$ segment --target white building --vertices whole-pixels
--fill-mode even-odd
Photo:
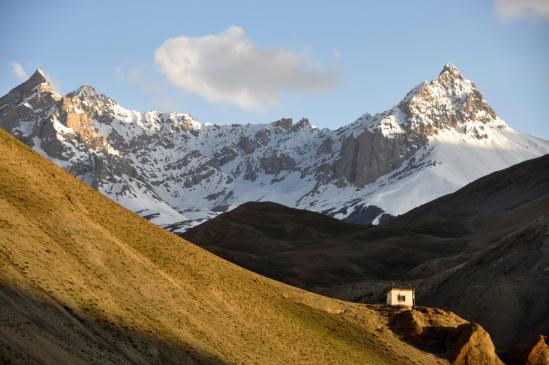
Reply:
[[[408,306],[413,307],[415,304],[415,293],[414,289],[408,288],[400,288],[392,287],[387,291],[386,300],[387,305],[392,306]]]

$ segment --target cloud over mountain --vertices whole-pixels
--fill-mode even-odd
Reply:
[[[279,104],[279,92],[284,91],[309,92],[329,90],[336,86],[338,78],[335,72],[313,61],[307,60],[297,52],[289,49],[272,49],[264,48],[247,39],[242,28],[231,26],[222,33],[197,37],[181,36],[169,39],[155,52],[155,61],[160,70],[172,84],[203,97],[212,102],[221,102],[236,105],[247,110],[257,110]]]
[[[12,71],[13,74],[17,77],[22,80],[24,80],[28,78],[28,74],[21,64],[17,63],[19,62],[11,61],[10,63],[10,67]]]
[[[505,19],[522,18],[542,18],[549,19],[549,1],[545,0],[496,0],[495,4],[497,13]]]

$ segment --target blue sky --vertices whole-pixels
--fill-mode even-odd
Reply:
[[[284,117],[308,117],[316,126],[334,128],[351,122],[365,112],[380,112],[398,103],[408,90],[422,81],[435,78],[445,63],[455,64],[467,78],[474,80],[497,113],[515,129],[549,139],[549,121],[546,110],[549,98],[549,0],[375,1],[338,2],[294,1],[259,2],[255,1],[157,1],[146,4],[135,1],[4,1],[0,1],[0,94],[6,93],[40,65],[64,94],[86,83],[130,108],[141,110],[159,109],[187,112],[200,121],[221,123],[268,122]],[[250,50],[242,63],[241,54],[233,50],[242,47]]]

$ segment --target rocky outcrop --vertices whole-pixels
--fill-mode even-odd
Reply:
[[[337,179],[343,177],[352,184],[361,187],[374,181],[381,176],[386,174],[398,168],[420,148],[426,144],[427,140],[424,136],[410,136],[403,134],[388,138],[379,131],[374,131],[366,130],[357,137],[349,136],[343,143],[341,150],[340,156],[336,161],[334,165],[334,178]]]
[[[545,365],[549,364],[549,346],[547,343],[547,337],[540,335],[526,346],[511,351],[507,354],[506,363],[508,365]]]
[[[334,143],[331,137],[326,137],[318,148],[316,154],[316,156],[321,156],[325,154],[329,154],[332,152],[333,144]]]
[[[453,313],[436,308],[419,307],[414,309],[402,311],[397,314],[391,325],[392,330],[405,340],[419,348],[446,357],[452,365],[475,365],[479,364],[492,365],[505,365],[496,354],[495,347],[488,333],[478,324],[468,322]]]
[[[546,342],[547,338],[546,336],[540,336],[528,352],[525,360],[523,365],[545,365],[549,364],[549,347]]]
[[[448,357],[452,365],[475,365],[479,364],[492,365],[504,365],[495,352],[495,348],[489,334],[479,325],[475,323],[468,323],[460,325],[456,328],[449,331],[446,343],[448,350]]]
[[[237,145],[246,155],[253,153],[255,150],[255,146],[254,142],[250,137],[246,136],[241,136],[237,144]]]
[[[277,154],[278,153],[273,153],[264,157],[260,159],[261,167],[265,172],[265,173],[271,175],[277,175],[283,171],[289,171],[295,169],[296,163],[292,158],[287,155],[283,153]]]
[[[290,130],[288,129],[292,128],[293,123],[293,119],[291,118],[283,118],[273,123],[277,127],[279,127],[285,130]]]

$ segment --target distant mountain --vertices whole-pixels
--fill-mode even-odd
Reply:
[[[467,319],[481,324],[492,334],[497,350],[505,352],[549,332],[549,213],[549,154],[488,175],[469,184],[456,192],[434,200],[380,226],[351,225],[320,214],[294,209],[271,203],[248,203],[189,230],[183,236],[218,255],[249,269],[289,284],[342,299],[370,303],[382,303],[385,288],[393,281],[414,285],[417,289],[417,303],[450,309]]]
[[[122,205],[172,231],[180,232],[218,214],[248,201],[270,201],[323,213],[355,223],[378,223],[393,215],[398,215],[440,196],[451,192],[488,173],[549,152],[549,142],[514,131],[499,118],[471,81],[466,80],[454,66],[447,64],[435,80],[422,83],[409,92],[399,104],[388,111],[374,115],[366,114],[347,126],[334,130],[315,128],[305,118],[294,124],[290,118],[267,124],[228,125],[200,124],[188,114],[132,111],[125,108],[86,85],[62,97],[55,91],[41,70],[36,71],[31,78],[0,99],[0,125],[37,151]]]
[[[486,364],[500,364],[489,335],[482,328],[446,311],[427,308],[389,311],[381,306],[368,306],[338,301],[290,287],[237,267],[151,224],[109,200],[29,149],[4,131],[0,130],[0,280],[0,364],[358,364],[465,364],[482,361]]]

